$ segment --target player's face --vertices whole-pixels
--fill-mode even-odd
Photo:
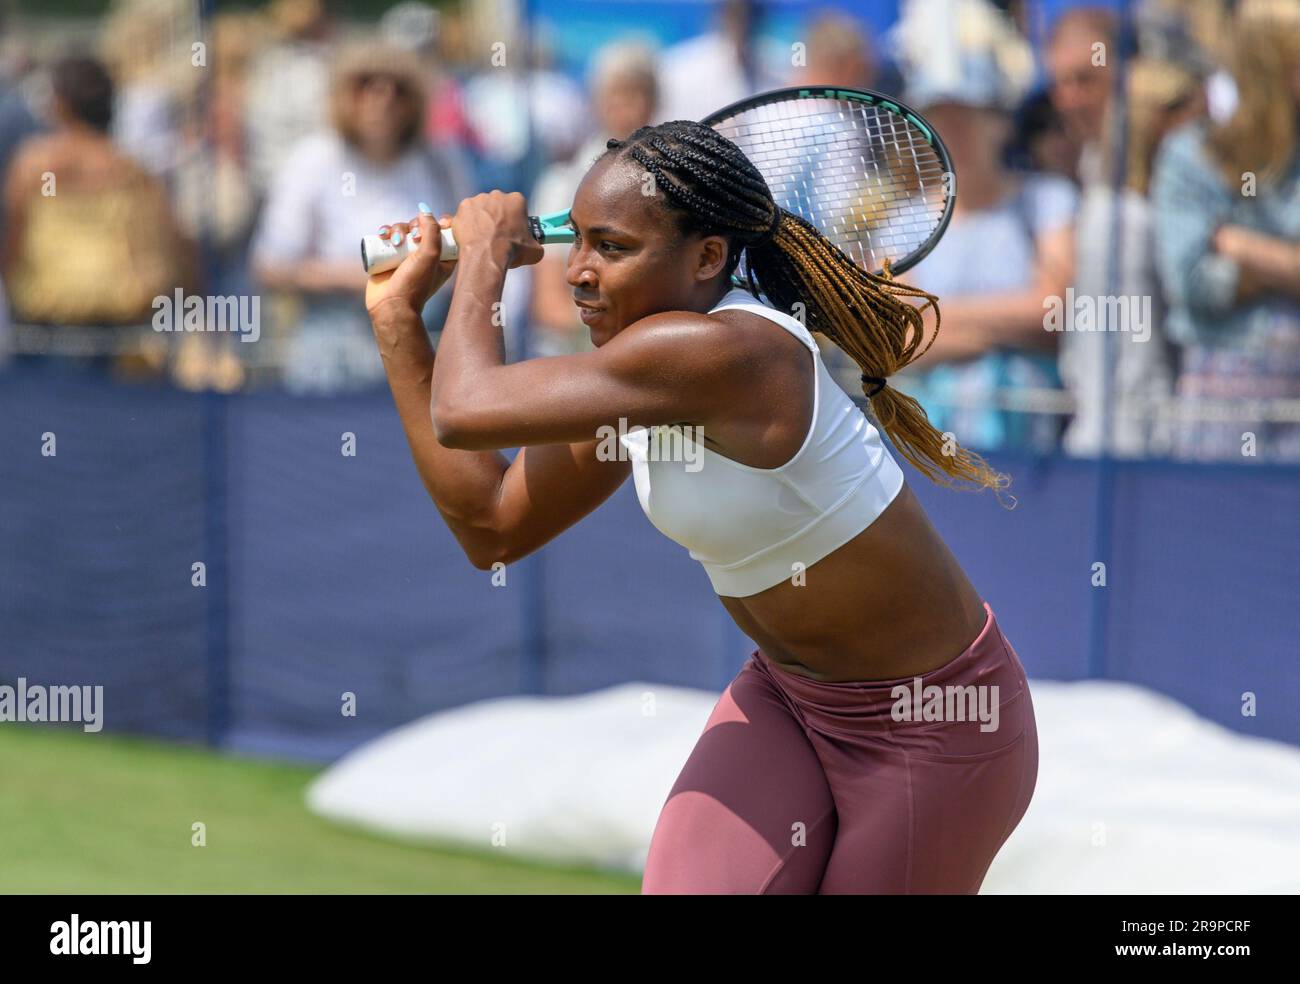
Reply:
[[[660,194],[638,166],[611,157],[602,159],[587,172],[575,195],[569,219],[578,236],[569,253],[566,277],[594,345],[602,345],[630,324],[649,315],[665,311],[694,309],[699,303],[700,286],[711,268],[708,259],[719,252],[725,261],[725,242],[716,236],[679,239],[667,215],[652,196]]]

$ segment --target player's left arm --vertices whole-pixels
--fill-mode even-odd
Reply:
[[[602,425],[627,428],[684,422],[700,424],[716,419],[743,397],[736,387],[743,374],[743,351],[740,346],[720,343],[719,334],[726,329],[703,315],[689,312],[670,312],[643,318],[594,351],[502,364],[496,351],[501,335],[485,317],[483,325],[461,324],[460,337],[450,341],[445,328],[434,367],[431,406],[432,419],[439,442],[448,447],[474,450],[575,443],[600,437]],[[461,265],[457,293],[480,282],[474,266]]]
[[[463,201],[451,225],[459,247],[457,282],[433,367],[430,408],[437,438],[445,447],[474,450],[575,443],[596,439],[602,425],[631,427],[683,422],[705,424],[745,397],[740,391],[746,348],[726,342],[727,327],[701,313],[665,312],[637,321],[594,351],[505,364],[500,299],[507,269],[539,260],[543,250],[530,233],[522,195],[494,192]]]

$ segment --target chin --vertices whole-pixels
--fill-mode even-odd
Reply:
[[[604,325],[594,326],[589,328],[589,336],[593,344],[597,347],[607,343],[619,333],[621,326],[617,326],[612,328]]]

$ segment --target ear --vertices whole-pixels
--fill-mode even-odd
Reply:
[[[724,270],[728,256],[728,247],[727,240],[721,236],[714,235],[705,237],[699,242],[694,275],[696,280],[700,282],[707,282],[715,277]]]

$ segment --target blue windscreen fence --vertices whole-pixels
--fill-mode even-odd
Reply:
[[[506,568],[504,581],[471,567],[422,489],[387,392],[326,400],[263,392],[217,397],[49,368],[0,374],[0,684],[103,685],[105,730],[156,735],[250,753],[323,761],[428,712],[502,695],[577,693],[634,679],[721,690],[754,646],[727,619],[701,569],[645,520],[629,482],[597,511],[534,555]],[[998,616],[1031,677],[1076,680],[1102,676],[1153,687],[1234,730],[1300,743],[1300,468],[1254,464],[1225,466],[1002,456],[992,462],[1013,474],[1018,505],[1008,511],[991,496],[943,490],[910,471],[909,478],[934,521]],[[355,696],[355,715],[343,714],[345,695]],[[1255,695],[1254,715],[1241,713],[1249,694]]]

